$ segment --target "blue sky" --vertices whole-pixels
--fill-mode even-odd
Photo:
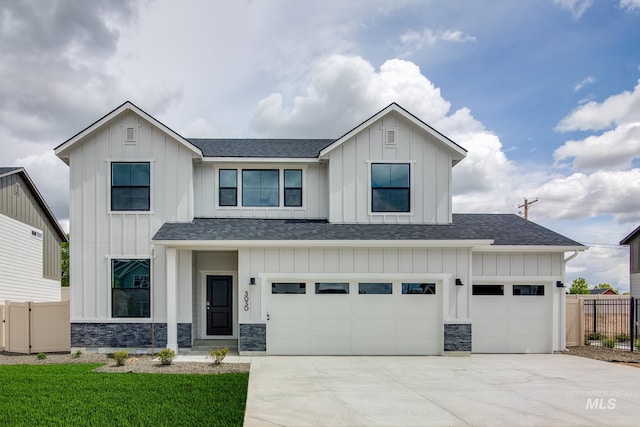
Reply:
[[[308,2],[289,0],[217,1],[194,0],[114,1],[0,1],[0,157],[4,165],[24,165],[63,224],[68,224],[68,169],[51,154],[53,148],[128,98],[186,137],[336,137],[394,100],[466,148],[470,155],[454,169],[454,211],[459,212],[518,212],[524,197],[540,200],[531,207],[530,219],[593,247],[568,264],[567,281],[582,275],[593,285],[606,281],[621,289],[628,289],[628,251],[616,244],[640,222],[640,0],[397,1],[367,0]]]

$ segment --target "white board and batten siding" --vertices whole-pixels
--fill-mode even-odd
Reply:
[[[366,128],[329,153],[329,184],[330,204],[329,221],[336,223],[408,223],[449,224],[452,219],[451,192],[451,176],[452,154],[421,130],[396,114],[389,114]],[[410,164],[411,176],[411,213],[379,214],[370,212],[370,165],[377,162],[405,162]],[[391,146],[384,141],[385,132],[390,129],[395,130],[395,143]]]
[[[460,277],[465,281],[469,270],[469,249],[415,248],[346,248],[255,248],[239,250],[238,264],[240,296],[247,290],[250,303],[247,312],[240,308],[240,323],[267,323],[268,350],[270,354],[440,354],[442,350],[443,321],[457,311],[467,308],[466,294],[457,292],[454,279]],[[306,295],[273,295],[270,288],[273,282],[307,282]],[[393,293],[389,295],[358,295],[359,282],[389,282],[393,284]],[[350,293],[346,295],[315,295],[315,282],[334,282],[349,283]],[[401,290],[402,282],[436,283],[437,289],[436,295],[402,295]],[[259,286],[248,285],[251,276],[258,278]]]
[[[61,296],[60,289],[60,281],[43,278],[43,231],[21,222],[0,214],[0,240],[4,242],[0,246],[0,304],[7,300],[17,302],[32,301],[36,302],[53,301],[60,301]]]
[[[213,163],[208,162],[194,165],[194,179],[195,217],[242,218],[297,218],[326,219],[328,215],[328,207],[327,168],[325,164],[283,163]],[[242,169],[302,169],[303,181],[303,205],[299,207],[283,207],[283,182],[280,182],[280,207],[242,207],[242,188],[241,174]],[[238,170],[237,207],[218,206],[219,185],[218,180],[218,169],[234,169]]]
[[[193,188],[193,152],[136,114],[128,112],[121,114],[88,136],[71,151],[69,160],[71,176],[70,225],[70,257],[74,260],[71,264],[71,317],[89,321],[102,321],[110,318],[111,285],[109,274],[111,258],[151,258],[152,280],[156,288],[152,293],[155,321],[165,318],[165,291],[157,285],[165,283],[165,262],[164,247],[156,247],[153,256],[150,239],[165,222],[176,221],[192,221],[194,211]],[[150,212],[110,212],[111,162],[150,162],[151,208]],[[125,133],[129,126],[135,129],[135,141],[126,141]]]
[[[549,353],[563,347],[558,341],[558,334],[554,326],[561,322],[562,310],[557,309],[562,303],[563,288],[557,289],[555,282],[562,279],[563,269],[563,253],[499,253],[473,253],[473,285],[501,285],[504,292],[500,295],[472,295],[470,316],[472,323],[472,351],[476,353]],[[520,285],[533,285],[544,286],[544,295],[518,295],[514,288]]]

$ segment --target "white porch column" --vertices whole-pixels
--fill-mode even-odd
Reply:
[[[167,332],[167,347],[174,351],[178,351],[177,306],[177,252],[176,248],[172,248],[166,247],[166,296]]]

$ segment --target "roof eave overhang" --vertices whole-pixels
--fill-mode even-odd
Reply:
[[[621,240],[619,244],[622,245],[629,245],[631,244],[631,240],[639,233],[640,233],[640,226],[637,227],[637,228],[628,235],[622,240]]]
[[[548,245],[480,245],[473,248],[473,252],[552,252],[556,253],[561,252],[587,251],[590,247],[581,245],[579,246],[570,246]]]
[[[453,155],[453,166],[466,157],[467,151],[463,148],[418,118],[402,107],[394,102],[389,105],[342,136],[337,139],[327,147],[320,151],[319,157],[325,160],[330,152],[352,137],[384,116],[393,111],[401,115],[406,119],[432,136],[451,150]]]
[[[109,121],[126,111],[131,111],[140,116],[165,133],[176,140],[181,144],[191,151],[198,157],[202,157],[202,153],[200,149],[195,146],[186,139],[129,101],[127,101],[113,110],[54,149],[54,153],[62,160],[68,164],[70,150],[74,145]]]
[[[229,163],[320,163],[320,158],[307,158],[261,157],[202,157],[202,162]]]
[[[488,246],[492,244],[493,240],[152,240],[153,244],[164,245],[170,247],[186,247],[194,249],[201,248],[207,248],[209,249],[217,247],[223,248],[272,247],[368,247],[383,248],[398,247],[405,248],[428,247],[465,248],[473,248],[479,246]]]

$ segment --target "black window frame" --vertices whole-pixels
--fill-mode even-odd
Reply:
[[[512,296],[545,296],[545,285],[530,285],[514,284],[512,287]],[[525,293],[521,292],[526,289]],[[518,288],[519,292],[516,292]],[[535,293],[531,292],[535,290]]]
[[[118,258],[113,258],[110,263],[111,271],[111,318],[151,318],[151,263],[149,258],[138,258],[134,259],[126,258],[122,259]],[[137,263],[146,264],[146,274],[134,274],[136,271],[127,267],[131,263]],[[117,276],[117,270],[121,268],[128,270],[125,274],[130,274],[130,283],[122,283]],[[140,311],[136,314],[131,307],[136,303],[140,304]],[[122,305],[126,303],[126,308]]]
[[[122,162],[111,162],[110,173],[111,171],[111,178],[110,183],[111,187],[110,192],[111,197],[110,204],[110,210],[113,212],[147,212],[151,210],[150,197],[151,199],[151,190],[150,186],[151,182],[151,162],[145,162],[136,161],[128,162]],[[114,178],[116,178],[114,171],[114,166],[118,166],[121,165],[147,165],[147,172],[148,182],[144,185],[128,183],[128,185],[114,184]],[[136,189],[144,189],[147,188],[146,195],[146,208],[118,206],[114,206],[114,202],[122,200],[122,195],[116,196],[115,194],[127,189],[131,190]],[[129,204],[133,201],[133,195],[129,194]],[[131,180],[131,175],[128,179]]]
[[[280,169],[242,169],[242,207],[280,207]],[[257,189],[261,191],[264,190],[273,190],[273,188],[264,188],[261,186],[258,188],[246,188],[245,185],[246,180],[245,177],[245,172],[275,172],[277,177],[276,196],[276,204],[251,204],[247,203],[245,198],[247,193],[246,190],[253,190]],[[260,178],[262,182],[262,177],[260,177]]]
[[[302,169],[284,169],[283,172],[284,206],[287,207],[302,207],[303,203],[302,199],[303,193],[302,191],[303,187],[303,176]],[[290,185],[287,182],[287,172],[295,172],[299,173],[299,178],[300,182],[299,187]],[[291,197],[290,194],[297,194],[299,202],[298,204],[293,203],[288,200]]]
[[[350,286],[348,282],[316,282],[314,287],[315,291],[315,294],[322,295],[346,295],[350,293]],[[326,287],[326,290],[321,288]]]
[[[371,164],[370,170],[371,182],[370,187],[371,201],[371,213],[411,213],[411,164],[403,162],[395,163],[376,162]],[[375,185],[374,170],[377,166],[405,166],[407,170],[407,182],[406,186],[391,186],[391,184],[385,186]],[[380,206],[376,206],[376,201],[380,199],[377,195],[389,195],[393,193],[406,193],[406,209],[384,209]]]
[[[504,285],[494,284],[481,284],[475,285],[475,283],[472,287],[472,295],[477,296],[504,296]]]
[[[306,294],[306,283],[302,282],[273,282],[271,288],[271,294],[288,295],[302,295]],[[296,290],[293,285],[299,285]],[[281,291],[278,288],[281,286],[283,291]],[[293,292],[295,291],[302,291],[300,292]],[[282,285],[287,285],[283,287]]]
[[[238,173],[237,169],[219,169],[218,172],[218,205],[222,207],[236,207],[238,204]],[[223,181],[221,177],[222,172],[231,172],[231,171],[235,173],[235,186],[223,186],[222,183]],[[227,203],[223,203],[223,191],[229,191],[232,190],[234,194],[234,200],[233,204]]]
[[[359,282],[358,285],[358,294],[363,295],[389,295],[393,294],[393,286],[391,282]],[[372,290],[376,290],[376,287],[380,287],[384,288],[384,292],[366,292],[364,288],[369,288]]]
[[[426,283],[410,282],[402,283],[402,295],[435,295],[437,291],[436,283]],[[425,292],[411,292],[412,285],[419,285],[424,287]]]

